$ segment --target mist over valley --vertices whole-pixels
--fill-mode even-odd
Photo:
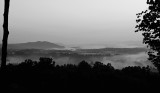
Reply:
[[[72,64],[77,64],[84,60],[90,63],[90,64],[94,64],[94,62],[98,61],[104,63],[104,64],[111,63],[115,68],[120,69],[124,67],[131,66],[141,66],[141,67],[149,65],[150,66],[154,66],[147,60],[148,56],[146,52],[147,50],[147,49],[143,47],[133,47],[123,48],[119,47],[115,48],[110,48],[95,46],[92,45],[91,47],[87,46],[79,47],[70,47],[60,46],[60,45],[44,41],[37,41],[39,42],[35,42],[16,44],[10,44],[9,46],[8,53],[8,57],[7,59],[8,63],[13,63],[15,64],[23,62],[27,59],[30,59],[34,61],[38,61],[40,57],[47,57],[51,58],[55,61],[57,65]]]

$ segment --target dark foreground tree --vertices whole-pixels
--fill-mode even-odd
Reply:
[[[137,14],[137,18],[136,22],[139,24],[136,25],[136,29],[137,28],[135,32],[137,32],[141,31],[143,36],[144,36],[143,41],[143,43],[147,44],[147,46],[149,49],[148,53],[149,57],[149,61],[150,59],[151,61],[160,72],[160,0],[147,0],[147,3],[149,6],[147,10],[143,11],[142,12]]]
[[[10,0],[4,0],[4,16],[3,14],[4,18],[3,31],[4,31],[3,34],[2,46],[2,50],[1,61],[1,69],[4,69],[6,67],[6,63],[7,51],[8,37],[9,33],[8,28],[8,20],[9,8]]]

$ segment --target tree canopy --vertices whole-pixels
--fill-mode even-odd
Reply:
[[[147,10],[143,11],[142,12],[137,14],[137,18],[136,23],[137,21],[136,30],[135,32],[137,32],[141,31],[143,36],[144,36],[143,41],[144,44],[147,44],[147,46],[149,49],[148,53],[149,57],[148,59],[151,60],[151,61],[160,72],[160,0],[147,0],[147,4],[149,5]]]

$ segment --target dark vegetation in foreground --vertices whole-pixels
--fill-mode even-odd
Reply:
[[[159,88],[158,84],[160,84],[160,77],[158,73],[154,73],[150,71],[149,67],[128,67],[121,69],[123,70],[114,69],[110,63],[106,65],[100,62],[96,62],[92,65],[91,65],[84,61],[80,62],[78,65],[68,64],[60,66],[59,65],[55,65],[55,62],[50,58],[40,58],[38,62],[30,60],[29,59],[17,65],[12,64],[8,64],[5,70],[5,72],[0,71],[0,91],[5,90],[5,93],[10,92],[8,93],[17,92],[23,92],[21,93],[28,92],[28,93],[33,92],[38,93],[39,91],[42,92],[48,92],[63,91],[76,92],[83,91],[81,92],[90,91],[113,91],[129,91],[127,92],[143,90],[141,91],[147,91],[151,90],[153,92],[154,90],[158,90]]]

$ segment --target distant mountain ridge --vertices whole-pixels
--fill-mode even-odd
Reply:
[[[45,49],[58,48],[64,48],[66,47],[57,44],[45,41],[39,41],[35,42],[31,42],[23,43],[12,44],[8,44],[8,49]],[[0,45],[1,47],[1,43]]]

